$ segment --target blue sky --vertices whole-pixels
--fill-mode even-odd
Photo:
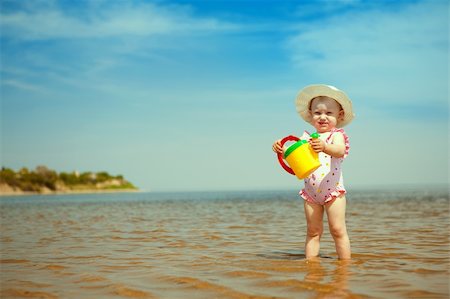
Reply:
[[[295,96],[303,86],[315,83],[332,84],[346,91],[352,99],[357,117],[346,129],[351,139],[351,152],[344,165],[345,184],[350,187],[446,184],[448,180],[448,14],[448,1],[360,1],[356,0],[278,1],[11,1],[1,0],[1,164],[15,169],[45,165],[59,171],[104,171],[123,175],[144,190],[157,191],[261,189],[299,188],[302,184],[279,167],[271,148],[273,141],[289,134],[300,135],[303,129],[312,129],[297,116],[294,105]]]

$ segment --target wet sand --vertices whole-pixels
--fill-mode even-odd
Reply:
[[[352,244],[353,260],[346,262],[337,260],[333,243],[327,229],[322,241],[321,258],[306,262],[303,251],[305,230],[302,202],[294,191],[257,193],[115,194],[32,196],[21,198],[0,198],[1,234],[1,298],[271,298],[449,298],[449,202],[447,193],[354,192],[348,195],[348,227]]]

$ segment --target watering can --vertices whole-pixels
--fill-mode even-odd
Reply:
[[[282,148],[284,144],[289,141],[296,141],[285,150],[284,154],[278,154],[278,160],[281,166],[289,173],[298,177],[296,178],[302,179],[306,178],[318,168],[321,166],[318,155],[311,147],[307,140],[301,140],[297,136],[289,135],[291,136],[284,137],[281,141]],[[316,133],[311,134],[311,138],[318,138],[320,134]],[[284,161],[285,159],[288,164],[287,166]]]

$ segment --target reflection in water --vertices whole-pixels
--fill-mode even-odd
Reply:
[[[307,274],[304,279],[307,282],[313,284],[322,284],[326,286],[318,289],[316,286],[317,294],[313,298],[323,298],[324,294],[333,298],[349,298],[352,294],[348,287],[349,272],[349,268],[352,262],[347,260],[333,262],[335,268],[330,271],[323,266],[322,265],[323,261],[319,258],[316,258],[306,261]],[[331,279],[329,281],[325,280],[329,278]]]
[[[354,193],[348,207],[348,227],[352,241],[353,261],[339,261],[334,251],[334,244],[329,234],[324,234],[320,258],[306,261],[302,249],[306,224],[304,219],[302,202],[295,199],[295,193],[223,193],[162,195],[144,194],[53,196],[18,198],[1,198],[0,203],[1,229],[1,283],[0,298],[26,297],[35,298],[302,298],[448,298],[449,256],[449,203],[447,194],[404,194]]]
[[[342,261],[338,261],[335,263],[336,267],[333,273],[332,274],[332,280],[331,284],[334,288],[334,292],[332,293],[337,296],[335,297],[342,298],[347,298],[351,293],[348,287],[349,271],[349,269],[351,265],[351,261],[343,260]]]
[[[326,274],[325,268],[321,265],[320,258],[313,258],[306,261],[307,276],[306,274],[305,278],[305,281],[308,282],[318,283],[322,281]]]

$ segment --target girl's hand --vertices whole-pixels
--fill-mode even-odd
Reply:
[[[314,138],[316,139],[310,139],[309,142],[313,150],[318,153],[320,152],[324,152],[325,150],[326,145],[324,141],[318,138]]]
[[[283,150],[281,144],[281,140],[282,139],[278,140],[273,144],[272,148],[274,152],[278,154],[282,154],[283,152]]]

